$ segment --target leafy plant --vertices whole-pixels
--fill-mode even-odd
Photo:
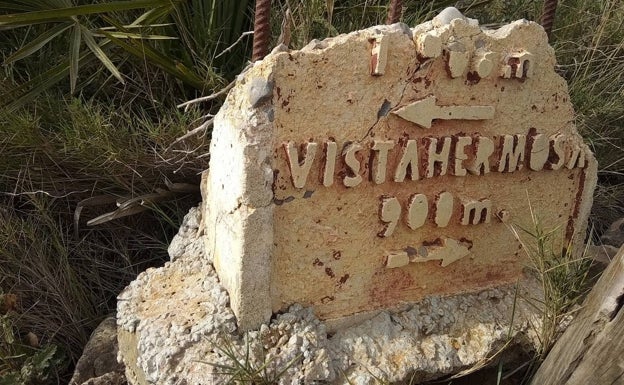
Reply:
[[[22,94],[17,103],[9,104],[8,108],[13,109],[30,101],[41,92],[55,84],[67,76],[70,78],[70,88],[72,95],[76,90],[79,67],[96,58],[113,76],[123,83],[122,75],[111,59],[110,54],[104,51],[110,49],[110,40],[106,39],[98,43],[95,39],[103,34],[108,34],[116,39],[129,38],[153,39],[166,37],[126,32],[139,27],[141,22],[149,22],[150,16],[153,12],[147,11],[122,31],[104,31],[92,28],[92,22],[87,16],[104,12],[126,11],[141,8],[153,7],[156,12],[165,10],[170,6],[168,1],[157,0],[120,1],[104,4],[75,5],[69,0],[57,0],[45,1],[41,0],[27,1],[14,0],[0,2],[0,11],[23,11],[18,13],[0,14],[0,28],[7,29],[26,27],[33,27],[43,24],[50,27],[42,30],[30,41],[5,59],[5,66],[34,54],[55,38],[65,38],[69,43],[66,60],[12,91]]]
[[[69,373],[62,369],[75,363],[79,358],[91,332],[103,317],[115,309],[117,295],[140,271],[165,259],[167,243],[175,229],[163,229],[158,221],[143,215],[121,224],[119,220],[115,226],[101,226],[97,229],[84,229],[75,234],[71,226],[71,216],[61,210],[68,202],[34,193],[28,200],[25,196],[13,200],[13,210],[9,211],[10,203],[3,199],[0,209],[0,242],[3,246],[0,250],[0,275],[3,279],[2,286],[19,295],[26,311],[10,319],[15,330],[31,331],[41,339],[62,348],[64,355],[63,364],[50,374],[53,383],[67,381]],[[34,359],[23,364],[32,364],[34,372],[39,366],[39,361]]]
[[[16,311],[16,296],[12,294],[4,294],[0,288],[0,329],[2,337],[0,341],[0,385],[33,385],[42,383],[54,377],[55,372],[59,370],[63,363],[62,355],[56,345],[50,344],[39,346],[38,339],[33,333],[26,334],[30,341],[21,340],[18,329],[15,325]]]
[[[227,56],[218,56],[219,49],[223,49],[236,40],[249,24],[247,8],[252,1],[232,2],[213,1],[209,4],[195,0],[147,0],[100,2],[77,5],[71,0],[37,0],[29,1],[12,0],[0,2],[0,29],[25,28],[29,31],[35,31],[32,38],[26,33],[26,43],[6,58],[3,64],[12,65],[41,51],[55,39],[68,43],[67,49],[59,55],[59,63],[15,87],[11,87],[3,96],[5,107],[12,110],[31,102],[41,93],[50,89],[69,76],[70,94],[74,94],[90,83],[101,69],[106,69],[119,83],[124,84],[131,70],[128,66],[132,58],[138,59],[137,65],[149,64],[196,90],[201,92],[223,86],[224,80],[214,67],[226,69],[222,72],[231,76],[242,68],[246,51],[240,47],[231,47]],[[79,83],[79,70],[87,67],[95,71],[85,82]],[[135,16],[137,9],[146,9]],[[176,40],[176,43],[164,43],[168,40]],[[157,29],[165,33],[154,33]],[[121,66],[126,68],[125,75]]]
[[[542,287],[543,298],[523,298],[527,303],[536,308],[541,316],[540,325],[534,325],[539,341],[538,349],[534,357],[529,363],[526,371],[525,380],[529,380],[533,372],[543,360],[554,344],[561,332],[563,321],[573,313],[574,306],[578,305],[587,292],[590,269],[593,260],[576,251],[570,243],[564,243],[564,238],[559,228],[546,230],[535,212],[531,209],[532,228],[527,228],[517,225],[513,227],[513,231],[523,247],[531,262],[530,267],[537,277]]]
[[[225,79],[233,79],[244,67],[251,56],[251,34],[247,33],[252,29],[254,0],[225,1],[215,0],[187,0],[177,4],[171,14],[172,24],[168,27],[171,35],[178,37],[180,45],[173,41],[159,41],[163,51],[192,67],[198,68],[205,73],[221,79],[214,79],[223,82],[220,86],[226,84]]]

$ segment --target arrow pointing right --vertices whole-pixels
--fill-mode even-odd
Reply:
[[[493,106],[440,106],[436,105],[436,96],[430,96],[400,108],[393,113],[406,120],[417,124],[426,128],[431,128],[433,119],[456,120],[480,120],[491,119],[494,117],[495,109]]]
[[[469,249],[456,240],[449,238],[443,238],[443,246],[434,246],[426,247],[427,251],[427,256],[418,256],[410,258],[410,262],[414,263],[431,261],[432,260],[441,260],[441,267],[445,267],[454,262],[470,254]]]
[[[390,269],[405,266],[411,263],[418,263],[439,260],[441,267],[445,267],[453,263],[470,254],[469,248],[457,240],[450,238],[442,238],[442,245],[423,246],[419,248],[417,253],[408,253],[408,249],[391,252],[386,256],[385,266]]]

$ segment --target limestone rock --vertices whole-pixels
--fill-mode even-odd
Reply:
[[[601,240],[604,244],[614,246],[612,247],[618,248],[624,244],[624,218],[614,221],[610,226],[605,233],[601,238]]]
[[[123,372],[110,372],[98,377],[92,378],[83,383],[82,385],[126,385],[127,383],[125,376]]]
[[[201,259],[178,259],[173,262],[167,262],[163,268],[149,269],[139,275],[118,297],[118,337],[120,344],[120,357],[126,364],[126,374],[130,384],[165,384],[173,382],[180,376],[186,377],[189,372],[197,371],[197,375],[205,374],[203,353],[198,354],[195,350],[202,339],[216,336],[221,332],[231,333],[236,329],[234,316],[228,306],[228,295],[219,284],[211,266]],[[206,346],[213,348],[209,342]],[[182,364],[183,357],[187,358]]]
[[[126,383],[124,372],[124,365],[117,361],[118,346],[117,339],[117,330],[115,317],[108,317],[94,330],[89,341],[85,347],[82,355],[78,362],[74,373],[70,381],[69,385],[122,385]]]
[[[169,255],[172,261],[183,258],[205,258],[205,247],[204,240],[202,236],[200,207],[193,207],[185,216],[178,232],[171,242],[168,248]]]
[[[607,244],[603,245],[587,245],[587,256],[593,260],[594,262],[603,266],[603,268],[607,266],[613,259],[616,255],[618,250],[616,247]]]

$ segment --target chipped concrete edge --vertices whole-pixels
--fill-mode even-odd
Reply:
[[[119,349],[118,354],[118,361],[124,363],[125,367],[125,374],[129,384],[148,384],[145,374],[138,365],[139,360],[138,341],[138,336],[136,332],[132,332],[125,329],[120,325],[117,326],[117,337]]]
[[[237,84],[229,94],[224,105],[215,118],[211,151],[210,174],[205,183],[205,193],[211,198],[204,208],[208,238],[206,245],[222,283],[230,294],[231,307],[237,315],[241,329],[249,329],[268,321],[271,315],[270,296],[270,259],[273,247],[273,195],[272,188],[273,174],[271,163],[273,140],[272,107],[269,102],[272,98],[271,73],[260,62],[238,77]]]
[[[586,147],[587,166],[583,171],[583,176],[581,181],[579,201],[580,206],[575,221],[576,221],[572,243],[575,256],[579,258],[584,251],[584,246],[587,235],[588,222],[593,204],[594,194],[597,184],[597,180],[598,164],[597,160],[591,151]]]

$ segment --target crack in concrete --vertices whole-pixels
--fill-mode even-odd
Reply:
[[[385,99],[377,113],[377,120],[368,128],[366,133],[356,142],[361,143],[370,135],[372,131],[375,127],[380,121],[382,117],[386,117],[391,111],[402,104],[405,94],[406,90],[410,83],[410,79],[412,79],[415,74],[421,67],[417,60],[415,60],[414,64],[414,70],[407,76],[403,82],[402,90],[401,90],[399,99],[397,103],[393,105],[388,99]]]

